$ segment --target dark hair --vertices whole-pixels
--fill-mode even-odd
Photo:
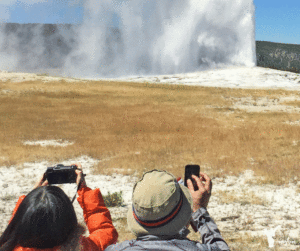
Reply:
[[[66,241],[68,237],[77,227],[77,218],[72,203],[63,190],[55,186],[44,186],[35,189],[28,194],[23,200],[13,218],[0,238],[0,251],[10,251],[19,245],[23,247],[32,247],[44,249],[62,245]]]

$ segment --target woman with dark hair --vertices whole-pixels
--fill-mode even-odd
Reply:
[[[14,210],[12,219],[4,232],[0,238],[0,251],[35,251],[39,250],[48,251],[81,251],[86,250],[90,251],[103,250],[109,245],[116,243],[118,235],[113,225],[109,211],[105,206],[102,196],[99,189],[92,190],[87,187],[81,170],[76,170],[77,176],[77,184],[81,184],[78,190],[78,201],[83,210],[84,218],[90,233],[89,237],[82,236],[84,228],[77,223],[77,218],[72,203],[63,190],[55,186],[47,186],[48,183],[44,176],[38,181],[34,189],[26,196],[21,196]],[[76,164],[78,168],[82,169],[80,164]]]

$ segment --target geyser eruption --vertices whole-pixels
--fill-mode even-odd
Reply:
[[[230,65],[236,65],[255,66],[255,58],[254,6],[252,0],[166,0],[162,1],[154,0],[150,1],[146,0],[85,0],[84,5],[84,20],[81,25],[68,30],[59,29],[55,36],[63,36],[60,40],[67,48],[63,54],[59,53],[53,60],[59,59],[59,66],[66,75],[81,77],[114,77],[130,75],[170,74],[187,72]],[[44,45],[31,47],[32,52],[39,50],[31,60],[41,61]],[[14,58],[20,59],[14,51]],[[38,40],[35,35],[34,41]]]

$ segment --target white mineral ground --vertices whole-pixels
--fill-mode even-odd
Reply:
[[[261,237],[265,236],[264,230],[281,226],[276,232],[276,236],[282,236],[282,240],[289,238],[293,240],[300,240],[300,197],[299,192],[300,176],[296,178],[287,185],[281,186],[255,184],[260,179],[254,175],[252,171],[248,170],[238,177],[213,178],[213,193],[208,208],[210,214],[216,222],[221,232],[235,234],[247,233]],[[218,87],[243,88],[262,88],[274,89],[279,88],[291,90],[300,90],[300,75],[293,73],[261,68],[232,67],[227,69],[222,69],[186,74],[180,74],[159,76],[123,78],[118,80],[139,81],[144,81],[152,83],[166,83]],[[0,234],[4,230],[11,216],[12,211],[19,196],[28,193],[32,188],[38,177],[42,175],[50,164],[46,162],[38,163],[25,163],[21,166],[0,167],[0,211],[2,220],[0,224]],[[85,156],[68,160],[62,163],[68,165],[75,162],[80,162],[84,169],[88,186],[93,189],[99,187],[103,195],[123,191],[124,207],[110,208],[113,219],[124,218],[131,203],[132,188],[137,178],[118,174],[109,176],[92,174],[91,171],[94,165],[101,161]],[[254,112],[280,111],[293,112],[299,112],[299,108],[285,105],[281,102],[299,100],[297,96],[281,96],[274,99],[262,98],[258,100],[247,98],[235,100],[234,108],[244,109]],[[46,81],[63,79],[59,77],[51,77],[22,73],[9,73],[0,71],[0,81],[23,81],[37,79],[41,79]],[[48,144],[63,147],[73,142],[59,141],[24,142],[24,144],[39,144],[45,148]],[[69,197],[73,197],[76,188],[74,184],[60,185]],[[225,195],[239,198],[238,202],[224,202],[221,195]],[[82,211],[75,200],[74,205],[80,222],[83,222]],[[285,122],[300,126],[300,120]],[[208,174],[210,167],[204,167]],[[300,142],[295,141],[290,144],[299,144]],[[253,200],[260,203],[248,203]]]

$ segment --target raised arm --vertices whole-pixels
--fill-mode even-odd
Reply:
[[[215,250],[226,251],[230,250],[227,244],[221,235],[215,222],[211,218],[206,208],[207,208],[211,194],[212,188],[212,183],[210,178],[204,173],[200,173],[200,178],[194,175],[192,177],[197,183],[199,190],[195,191],[193,186],[191,180],[187,180],[187,184],[192,196],[193,200],[193,210],[192,219],[193,217],[192,223],[196,228],[199,232],[202,238],[202,244],[198,243],[200,250]]]
[[[84,218],[90,234],[88,238],[83,238],[83,241],[88,243],[93,242],[100,250],[104,250],[108,246],[112,244],[116,243],[118,236],[117,232],[115,228],[112,223],[111,216],[109,211],[105,205],[101,194],[100,189],[96,189],[92,190],[86,186],[84,179],[82,175],[82,171],[76,170],[78,177],[81,176],[77,181],[82,180],[81,186],[78,192],[79,197],[77,199],[79,203],[83,210]]]

